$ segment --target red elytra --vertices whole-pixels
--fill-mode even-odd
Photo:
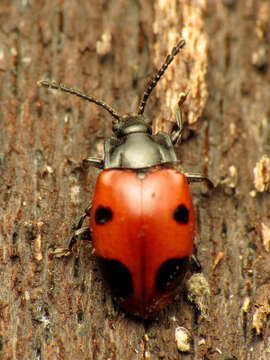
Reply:
[[[181,40],[167,57],[164,63],[145,91],[136,114],[122,116],[104,102],[73,89],[47,81],[40,81],[39,84],[49,88],[58,89],[85,99],[102,107],[113,116],[113,136],[106,139],[104,145],[104,159],[88,158],[84,162],[103,170],[97,180],[92,206],[91,203],[80,218],[68,248],[57,248],[54,254],[58,256],[69,255],[72,251],[77,239],[83,231],[82,225],[86,216],[90,216],[90,225],[95,253],[103,263],[104,272],[110,284],[114,298],[129,312],[138,316],[148,318],[166,306],[177,295],[192,253],[194,230],[194,215],[188,182],[205,181],[212,185],[211,181],[200,175],[187,175],[177,170],[179,163],[174,148],[181,136],[183,129],[181,107],[187,95],[179,96],[175,128],[171,134],[161,131],[153,135],[152,120],[143,115],[147,101],[153,89],[173,59],[184,45],[185,41]]]
[[[192,253],[194,229],[194,215],[188,183],[184,174],[172,169],[154,168],[144,172],[140,172],[132,170],[106,170],[101,173],[96,184],[91,213],[91,225],[94,249],[96,255],[106,260],[107,274],[114,296],[127,311],[142,317],[149,317],[167,305],[177,294],[178,286],[171,286],[170,279],[174,282],[177,278],[182,277],[185,269],[185,261]],[[162,274],[162,267],[166,270],[166,264],[173,263],[175,273]]]

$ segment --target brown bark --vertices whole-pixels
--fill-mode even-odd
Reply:
[[[253,169],[263,154],[269,155],[270,78],[269,71],[270,8],[268,0],[230,1],[199,0],[147,1],[124,0],[106,1],[59,0],[43,1],[0,1],[0,96],[1,100],[0,133],[0,217],[0,359],[265,359],[269,358],[269,345],[270,326],[267,317],[269,310],[270,255],[262,245],[261,223],[270,226],[270,209],[269,192],[257,193],[254,198]],[[111,133],[111,119],[102,109],[69,95],[37,88],[37,80],[53,79],[102,99],[122,113],[135,111],[149,75],[160,66],[166,55],[182,36],[188,43],[154,91],[145,112],[156,119],[155,128],[169,129],[174,119],[173,106],[177,93],[190,89],[184,108],[186,121],[184,141],[180,147],[183,166],[187,172],[203,172],[217,184],[217,189],[206,193],[204,187],[192,185],[197,221],[196,251],[211,290],[208,319],[198,319],[192,306],[181,297],[148,323],[128,316],[114,305],[97,269],[95,260],[91,255],[91,244],[81,244],[79,255],[59,260],[52,257],[50,249],[67,243],[73,220],[84,211],[91,198],[97,170],[83,171],[79,165],[83,157],[101,155],[103,139]],[[174,333],[179,324],[190,330],[193,342],[192,352],[184,355],[177,350]]]

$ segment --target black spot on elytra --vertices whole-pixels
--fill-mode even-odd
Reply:
[[[156,289],[160,292],[170,291],[174,289],[179,286],[182,280],[190,262],[188,257],[181,258],[171,259],[162,264],[159,269],[156,277],[155,282]]]
[[[100,258],[101,269],[103,273],[104,277],[111,289],[113,294],[118,297],[125,297],[130,296],[133,292],[133,282],[132,277],[128,269],[120,262],[116,260],[109,260],[102,258]]]
[[[186,207],[185,205],[181,204],[174,210],[173,214],[173,218],[179,223],[183,224],[187,224],[189,220],[189,211]]]
[[[97,225],[103,225],[105,224],[112,219],[113,215],[113,214],[110,208],[108,207],[104,207],[100,205],[97,209],[95,213],[95,221]]]

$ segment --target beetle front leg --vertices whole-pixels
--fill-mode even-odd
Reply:
[[[178,129],[172,132],[171,136],[171,140],[174,146],[175,145],[176,145],[178,141],[181,141],[181,137],[182,135],[183,129],[182,112],[181,107],[186,99],[187,95],[188,97],[188,92],[186,93],[180,93],[178,97],[178,99],[175,110],[176,114],[176,125]]]
[[[90,158],[84,159],[82,162],[84,167],[87,168],[90,166],[97,167],[95,168],[103,169],[104,167],[104,160],[102,159],[91,157]]]
[[[91,235],[89,226],[85,227],[82,226],[86,217],[89,217],[91,212],[92,203],[90,203],[86,209],[83,215],[79,217],[78,221],[73,225],[71,239],[67,248],[63,248],[59,247],[54,250],[54,256],[58,258],[71,255],[75,250],[78,247],[79,239],[86,237],[91,240]]]

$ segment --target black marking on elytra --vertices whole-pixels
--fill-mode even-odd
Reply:
[[[133,291],[133,282],[131,274],[127,268],[119,261],[115,260],[100,258],[101,269],[106,280],[111,289],[114,296],[119,297],[126,297],[132,295]]]
[[[97,209],[95,213],[95,221],[97,225],[104,225],[108,222],[112,220],[113,215],[112,210],[108,207],[103,207],[101,204]]]
[[[155,282],[156,289],[160,292],[164,292],[171,291],[178,287],[181,283],[181,281],[184,277],[184,275],[188,267],[190,262],[189,257],[180,258],[170,259],[162,264],[159,269],[156,277]]]
[[[177,222],[181,224],[188,224],[189,220],[189,211],[185,205],[181,204],[175,209],[173,213],[173,217],[176,221]]]

